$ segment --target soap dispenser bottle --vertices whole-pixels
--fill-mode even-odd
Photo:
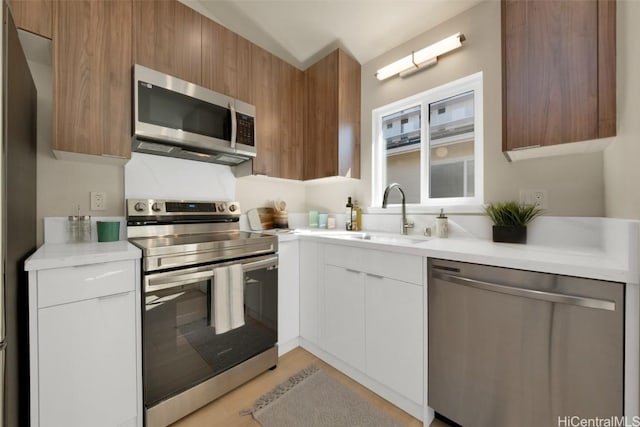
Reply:
[[[352,230],[355,231],[361,231],[362,229],[362,210],[360,206],[359,207],[358,202],[356,199],[353,204],[352,211]]]
[[[348,200],[346,206],[345,219],[346,225],[345,223],[346,230],[350,231],[352,230],[353,206],[352,199],[349,195]]]

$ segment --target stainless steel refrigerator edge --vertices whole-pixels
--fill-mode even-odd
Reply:
[[[24,261],[36,249],[36,91],[12,16],[7,5],[3,2],[2,9],[3,26],[2,33],[2,115],[3,119],[2,136],[2,172],[1,176],[2,194],[2,257],[3,269],[1,314],[0,339],[2,346],[0,352],[2,379],[1,418],[4,426],[28,426],[28,314],[27,293],[27,276],[23,269]]]

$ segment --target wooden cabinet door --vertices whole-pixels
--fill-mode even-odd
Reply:
[[[255,104],[253,77],[252,54],[252,43],[240,36],[237,36],[237,98],[242,101],[251,104]]]
[[[276,80],[276,101],[280,103],[275,108],[279,116],[278,123],[279,127],[278,134],[279,151],[278,155],[280,173],[278,177],[290,179],[302,179],[303,156],[302,117],[304,109],[303,103],[304,73],[284,61],[277,59],[279,74]]]
[[[39,425],[79,427],[94,425],[112,426],[129,424],[137,415],[137,380],[138,376],[136,354],[136,305],[134,292],[119,294],[50,307],[38,310],[37,340],[38,344]]]
[[[335,51],[305,70],[306,88],[306,108],[304,158],[304,179],[312,179],[337,175],[338,153],[337,147],[338,137],[338,116],[337,112],[338,100],[338,75],[337,71],[338,63],[338,53]]]
[[[9,5],[17,27],[19,28],[50,39],[52,38],[52,0],[9,0]]]
[[[542,1],[502,0],[503,40],[503,150],[507,151],[523,147],[552,145],[598,138],[615,134],[615,124],[611,127],[611,113],[615,122],[615,87],[615,18],[611,26],[611,7],[615,16],[615,1]]]
[[[202,18],[202,85],[207,88],[235,98],[238,94],[238,37],[236,34],[215,22],[206,18]]]
[[[130,158],[131,146],[131,38],[132,6],[130,1],[85,0],[81,1],[55,1],[53,33],[53,75],[54,125],[52,149],[78,153]]]
[[[330,265],[325,265],[325,275],[323,284],[324,300],[322,315],[321,319],[322,323],[322,345],[325,350],[353,367],[361,369],[365,364],[365,301],[364,274],[356,271]]]
[[[134,59],[136,63],[202,86],[201,62],[202,48],[201,20],[202,16],[190,8],[175,0],[154,1],[150,0],[134,0]]]
[[[254,98],[254,104],[256,108],[256,157],[253,161],[253,174],[272,176],[279,176],[278,145],[275,135],[278,130],[277,119],[277,112],[273,110],[276,105],[274,83],[276,83],[272,66],[272,55],[265,50],[252,44],[252,59]]]
[[[311,179],[334,176],[360,177],[360,64],[341,50],[337,49],[304,71],[306,81],[304,163],[304,179]]]
[[[361,93],[361,66],[357,61],[349,56],[343,50],[338,50],[338,175],[354,178],[360,178],[360,115]]]
[[[423,289],[421,285],[411,284],[379,276],[367,275],[365,284],[366,342],[366,374],[419,405],[423,405],[423,373],[424,369],[423,346],[424,326],[423,313]]]

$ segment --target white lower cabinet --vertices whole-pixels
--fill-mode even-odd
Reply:
[[[424,374],[423,351],[423,285],[407,283],[392,279],[367,275],[365,288],[366,358],[366,373],[374,379],[412,400],[419,405],[423,405],[423,378]]]
[[[136,394],[136,363],[135,296],[134,291],[40,309],[38,316],[40,426],[120,426],[137,415]]]
[[[70,267],[30,271],[29,280],[30,355],[31,377],[31,425],[42,427],[124,427],[142,426],[141,376],[139,260],[128,260]]]
[[[322,313],[322,343],[325,350],[354,367],[363,368],[365,361],[365,292],[364,275],[359,272],[326,264],[324,279],[324,309]]]
[[[278,348],[279,356],[298,346],[298,337],[300,334],[300,311],[299,300],[300,296],[299,287],[300,274],[299,251],[299,242],[296,240],[290,241],[280,242],[278,252],[279,257],[278,276]]]
[[[361,382],[379,394],[417,417],[422,417],[424,374],[424,316],[423,257],[340,245],[320,244],[316,254],[324,255],[318,262],[324,267],[317,293],[321,307],[318,319],[320,334],[319,348],[345,364],[345,371],[363,375]],[[301,319],[304,317],[301,305]]]

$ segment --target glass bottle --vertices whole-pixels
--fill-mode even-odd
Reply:
[[[91,216],[85,215],[79,217],[78,224],[78,241],[83,242],[91,242]]]
[[[348,200],[346,206],[345,224],[346,230],[351,231],[352,229],[352,224],[353,206],[352,199],[349,195]]]
[[[67,241],[72,243],[78,241],[79,231],[79,217],[75,215],[71,215],[73,216],[68,216],[67,231]]]

